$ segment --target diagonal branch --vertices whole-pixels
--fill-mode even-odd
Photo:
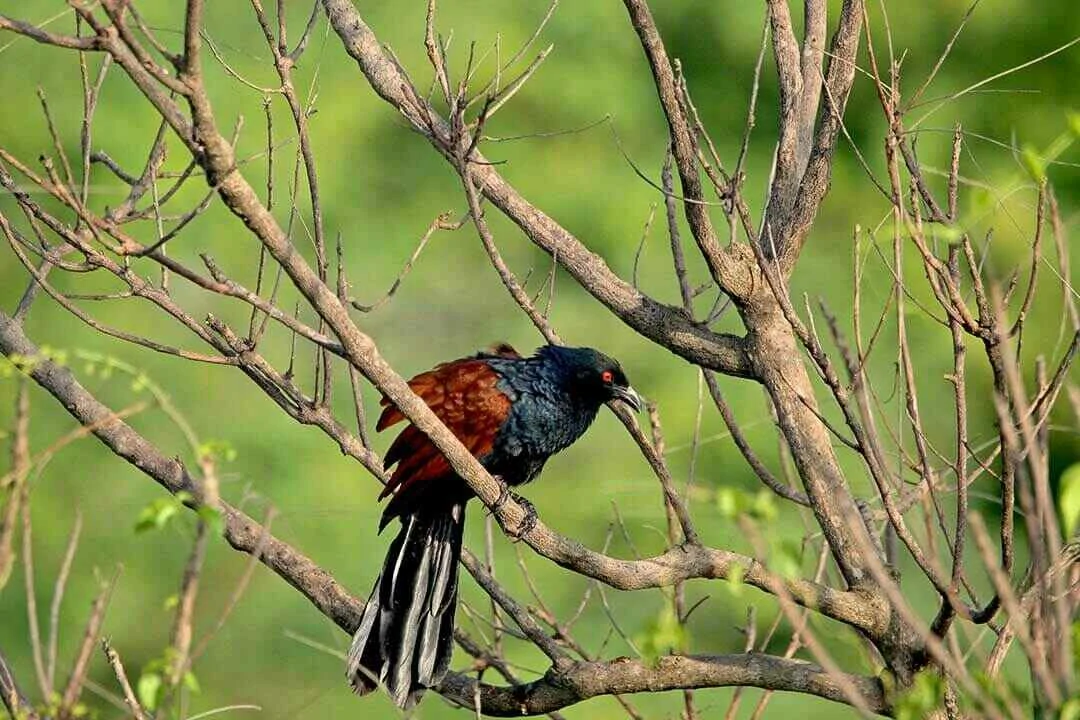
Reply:
[[[34,710],[32,705],[28,698],[23,694],[16,681],[11,668],[2,652],[0,652],[0,701],[7,710],[11,718],[19,720],[38,720],[39,716]]]
[[[679,99],[679,88],[672,66],[646,0],[624,0],[632,25],[640,40],[651,69],[661,104],[668,122],[671,139],[671,148],[680,177],[684,200],[684,211],[691,230],[718,286],[734,297],[744,297],[750,290],[749,267],[736,256],[720,247],[716,232],[708,213],[708,206],[703,203],[704,195],[697,163],[696,142],[693,131]]]
[[[760,236],[763,251],[780,259],[785,274],[789,275],[793,269],[820,205],[828,191],[831,174],[833,155],[841,128],[842,117],[854,80],[856,67],[855,60],[862,28],[862,0],[844,0],[840,19],[828,53],[830,60],[824,76],[825,100],[821,105],[817,132],[810,147],[801,149],[810,153],[804,171],[787,192],[794,193],[792,198],[780,199],[774,197],[778,190],[775,179],[770,194],[769,211],[765,218],[765,229]],[[803,122],[803,134],[810,120],[800,114],[809,111],[806,87],[807,79],[803,74],[802,100],[796,99],[802,109],[792,114],[793,122]],[[804,55],[803,71],[820,72],[819,66]],[[824,22],[815,15],[814,23]],[[811,83],[820,85],[818,78]]]

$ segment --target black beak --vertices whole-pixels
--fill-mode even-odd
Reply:
[[[617,386],[612,388],[612,400],[622,402],[632,409],[636,412],[640,412],[643,406],[643,401],[640,395],[630,386],[622,387]]]

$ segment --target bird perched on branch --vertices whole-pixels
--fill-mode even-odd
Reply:
[[[452,653],[458,570],[466,506],[473,493],[427,436],[410,423],[393,441],[384,459],[386,467],[396,466],[379,499],[390,497],[380,524],[380,530],[397,517],[402,526],[391,544],[380,575],[366,605],[348,655],[347,673],[354,690],[363,695],[383,684],[399,707],[412,708],[426,689],[438,685],[446,673]],[[549,458],[572,444],[586,431],[603,403],[616,400],[640,411],[641,401],[616,361],[591,348],[540,347],[531,358],[521,357],[510,345],[502,344],[475,356],[444,363],[410,380],[409,385],[478,460],[508,488],[533,481]],[[384,409],[376,427],[380,431],[403,420],[405,416],[384,397]],[[534,522],[531,505],[525,504]]]

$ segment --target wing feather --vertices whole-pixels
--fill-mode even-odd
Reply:
[[[445,363],[410,380],[409,385],[476,458],[482,458],[493,450],[495,438],[511,410],[511,400],[497,387],[500,377],[482,356]],[[380,499],[392,495],[395,500],[402,499],[404,493],[413,496],[428,486],[454,476],[453,470],[443,455],[420,430],[410,424],[396,437],[385,455],[384,464],[388,467],[395,466],[389,482],[380,494]],[[376,426],[380,431],[403,420],[405,415],[385,397],[382,402],[384,408]],[[398,514],[393,506],[399,504],[392,501],[387,510],[390,517]],[[510,353],[500,347],[499,357],[511,357]]]

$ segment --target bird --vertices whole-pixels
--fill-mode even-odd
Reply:
[[[347,659],[347,676],[354,691],[363,696],[383,685],[397,706],[406,711],[416,705],[427,688],[437,687],[447,673],[451,657],[466,503],[474,494],[425,434],[410,423],[395,437],[384,458],[384,466],[394,470],[378,499],[390,498],[380,520],[379,533],[396,518],[400,524],[355,632]],[[617,361],[590,347],[540,346],[531,357],[523,357],[510,344],[500,343],[474,355],[444,363],[409,380],[410,387],[489,472],[501,482],[504,493],[495,506],[507,499],[508,490],[537,478],[547,460],[579,439],[593,422],[602,404],[618,401],[639,412],[643,403]],[[386,396],[375,428],[379,432],[406,419]],[[515,495],[526,509],[526,528],[537,520],[532,505]]]

